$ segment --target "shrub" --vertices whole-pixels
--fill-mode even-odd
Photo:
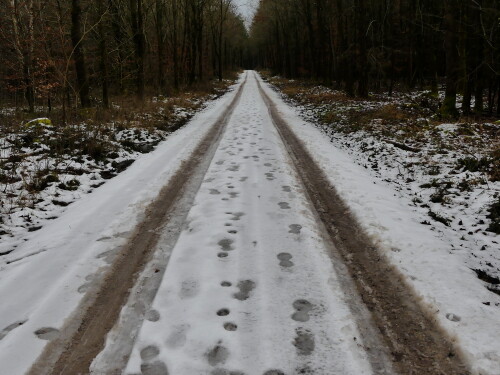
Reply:
[[[489,213],[487,217],[492,220],[487,230],[494,233],[499,234],[500,234],[500,198],[497,198],[497,201],[492,204],[488,210]]]

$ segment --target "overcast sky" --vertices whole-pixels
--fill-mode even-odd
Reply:
[[[234,0],[234,3],[237,5],[240,12],[245,18],[247,23],[247,26],[249,26],[252,19],[254,13],[258,5],[259,1],[260,0]]]

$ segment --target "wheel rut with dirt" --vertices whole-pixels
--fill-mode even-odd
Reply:
[[[259,89],[269,109],[270,114],[286,146],[312,202],[332,241],[342,256],[356,285],[364,303],[368,307],[385,343],[390,349],[395,369],[401,374],[452,374],[461,375],[470,374],[466,363],[452,341],[435,322],[429,311],[418,302],[419,298],[413,293],[401,274],[393,267],[361,228],[323,172],[310,155],[304,146],[280,115],[277,107],[263,89],[259,80]]]
[[[204,174],[203,168],[206,168],[223,133],[226,125],[239,100],[246,82],[246,77],[228,107],[220,116],[188,160],[184,161],[167,186],[163,188],[153,203],[147,208],[145,218],[138,226],[127,245],[121,250],[115,262],[111,266],[96,292],[87,294],[78,310],[62,330],[59,337],[48,344],[43,353],[32,367],[29,373],[33,375],[46,374],[88,374],[91,363],[104,346],[107,334],[115,324],[134,284],[155,250],[160,236],[160,231],[169,217],[171,209],[195,174]]]

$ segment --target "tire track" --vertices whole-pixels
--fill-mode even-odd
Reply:
[[[260,91],[275,125],[292,159],[310,198],[336,250],[331,255],[334,261],[341,257],[364,303],[371,313],[372,318],[379,332],[374,332],[367,323],[358,317],[358,323],[364,334],[363,340],[376,352],[377,335],[389,348],[394,367],[400,374],[453,375],[465,375],[471,373],[462,355],[444,331],[438,325],[427,310],[418,302],[418,298],[406,283],[403,277],[389,262],[361,228],[323,172],[310,155],[305,147],[281,117],[276,105],[265,92],[259,79],[255,77]],[[376,355],[371,354],[372,366],[383,371]]]
[[[144,221],[137,226],[129,242],[121,250],[114,263],[107,272],[97,291],[87,294],[78,309],[65,325],[59,337],[48,344],[41,355],[32,367],[28,374],[32,375],[47,374],[89,374],[89,366],[104,346],[107,335],[118,320],[120,312],[130,295],[130,291],[153,254],[161,234],[161,230],[168,220],[176,203],[188,189],[188,185],[198,176],[204,176],[228,122],[241,97],[247,78],[245,77],[229,106],[220,116],[188,160],[184,161],[167,186],[163,188],[153,203],[147,208]],[[183,227],[178,226],[174,235],[178,235]]]

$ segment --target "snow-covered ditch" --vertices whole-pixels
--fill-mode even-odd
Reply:
[[[428,163],[421,163],[419,156],[382,141],[366,132],[343,134],[332,131],[318,122],[316,107],[288,106],[281,95],[266,85],[265,90],[278,105],[281,114],[318,162],[365,229],[375,239],[391,261],[406,277],[409,283],[441,324],[457,342],[470,362],[476,374],[499,375],[500,369],[500,296],[486,289],[494,287],[491,282],[480,280],[474,270],[489,267],[495,276],[500,266],[500,255],[499,236],[487,231],[487,205],[500,190],[499,182],[471,184],[464,192],[454,186],[463,179],[472,177],[486,179],[485,173],[460,171],[453,168],[461,152],[456,149],[447,154],[428,153]],[[437,178],[450,179],[451,183],[445,204],[431,201],[433,190],[420,187]],[[444,125],[439,128],[437,136],[445,137],[446,133],[455,129],[456,125]],[[430,211],[449,219],[448,224],[440,223],[428,215]],[[436,168],[430,176],[427,168]],[[459,138],[452,134],[451,139]]]

